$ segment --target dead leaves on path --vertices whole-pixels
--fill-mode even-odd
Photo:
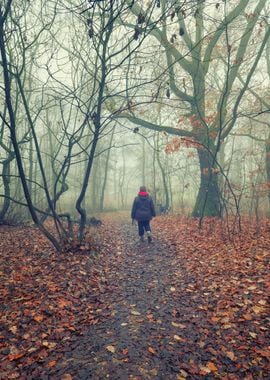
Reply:
[[[65,351],[71,349],[91,326],[107,323],[105,342],[96,354],[107,358],[106,365],[131,366],[134,341],[140,342],[140,363],[137,367],[138,373],[129,379],[152,379],[160,375],[162,362],[177,380],[196,378],[212,378],[253,380],[266,377],[269,372],[269,287],[270,226],[268,222],[261,226],[261,235],[257,238],[250,223],[244,222],[244,233],[235,239],[234,245],[227,241],[219,224],[206,225],[200,232],[191,220],[168,216],[163,216],[153,221],[155,242],[148,250],[137,255],[135,251],[130,263],[133,267],[130,274],[143,282],[143,276],[135,271],[148,264],[151,271],[158,271],[158,279],[150,278],[141,287],[146,290],[141,304],[128,302],[126,289],[118,289],[118,282],[125,276],[122,265],[126,257],[126,241],[115,233],[113,220],[102,227],[100,239],[101,259],[95,259],[82,251],[78,254],[55,255],[44,239],[33,229],[14,229],[2,227],[0,231],[0,282],[1,312],[0,321],[3,327],[0,332],[1,375],[18,380],[22,374],[31,374],[35,377],[51,375]],[[126,312],[125,319],[119,319],[119,327],[130,334],[130,341],[121,346],[121,338],[110,331],[111,321],[117,313],[117,302]],[[68,367],[61,379],[71,380],[75,377]],[[157,301],[150,305],[150,300],[159,285],[160,289]],[[164,263],[170,268],[170,276],[164,269]],[[155,251],[155,247],[160,249],[159,242],[163,242],[162,251]],[[152,262],[147,262],[147,255],[152,253]]]
[[[102,265],[90,255],[67,253],[63,255],[59,255],[52,251],[46,240],[33,228],[22,228],[0,227],[0,306],[1,310],[0,315],[0,354],[1,378],[20,378],[21,373],[31,373],[36,367],[36,363],[48,370],[54,367],[68,345],[72,344],[72,339],[83,334],[89,325],[98,324],[100,317],[109,315],[108,309],[100,300],[100,290],[103,284],[104,276]]]
[[[269,360],[270,344],[270,314],[269,302],[270,278],[269,271],[270,249],[270,220],[261,221],[261,236],[256,236],[255,226],[250,219],[243,219],[243,232],[235,237],[234,244],[227,240],[222,230],[224,226],[218,221],[213,220],[207,221],[203,229],[198,230],[196,221],[166,216],[154,221],[154,225],[159,239],[167,239],[168,253],[172,260],[172,265],[174,272],[170,285],[171,297],[176,303],[189,305],[194,311],[189,320],[200,335],[200,339],[195,343],[194,352],[199,351],[202,359],[207,357],[213,359],[202,363],[194,363],[192,373],[188,363],[184,363],[183,369],[190,373],[205,376],[209,373],[222,378],[231,371],[251,379],[263,378],[270,370]],[[184,331],[184,336],[192,339],[190,325],[187,321],[188,328]]]

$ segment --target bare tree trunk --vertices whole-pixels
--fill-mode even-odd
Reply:
[[[10,165],[11,161],[15,158],[15,156],[14,152],[9,152],[8,157],[8,158],[4,160],[2,164],[3,164],[2,176],[4,189],[4,200],[2,208],[0,212],[0,224],[4,223],[5,216],[10,206]]]
[[[167,210],[169,207],[169,192],[168,185],[167,183],[165,170],[162,164],[160,159],[159,152],[157,152],[157,162],[160,169],[162,179],[164,195],[165,197],[165,204],[164,206]]]
[[[10,137],[13,146],[17,164],[18,170],[23,188],[25,198],[32,218],[34,222],[44,234],[52,243],[58,251],[61,251],[61,247],[57,240],[48,232],[40,222],[33,205],[26,178],[21,155],[17,139],[16,132],[16,123],[14,110],[12,102],[11,89],[11,84],[5,45],[5,36],[4,25],[5,19],[1,14],[0,23],[0,49],[2,61],[3,74],[4,80],[4,85],[5,99],[9,115]],[[11,0],[9,1],[6,7],[6,11],[5,15],[7,16],[9,10],[11,5]]]
[[[188,158],[186,158],[185,167],[185,169],[183,177],[182,182],[180,180],[180,184],[182,185],[181,197],[180,202],[180,208],[182,213],[184,214],[185,212],[185,206],[184,202],[185,192],[186,187],[188,187],[188,184],[185,183],[185,179],[187,178],[188,171],[187,173],[188,163]]]
[[[106,158],[104,173],[104,177],[101,190],[100,201],[100,210],[103,211],[104,207],[104,200],[106,185],[107,184],[108,170],[110,158],[111,149],[114,135],[115,127],[114,127],[111,133],[110,142],[109,140],[109,145]]]
[[[143,137],[142,144],[142,185],[145,185],[146,183],[146,173],[145,175],[146,167],[146,159],[145,155],[146,157],[145,146],[145,141]]]
[[[111,0],[110,5],[107,11],[109,12],[108,21],[105,28],[102,31],[103,36],[100,36],[99,43],[98,47],[101,47],[101,52],[97,52],[100,62],[100,76],[96,107],[91,117],[93,122],[94,130],[93,138],[92,142],[88,161],[86,171],[84,176],[82,188],[79,196],[76,202],[76,208],[80,216],[79,240],[82,241],[84,237],[84,233],[86,222],[86,210],[82,207],[82,203],[85,197],[86,192],[88,185],[96,149],[99,138],[102,125],[101,123],[102,111],[107,75],[107,60],[106,60],[108,52],[107,50],[109,42],[113,29],[113,24],[115,20],[113,12],[113,1]]]
[[[33,158],[33,143],[32,138],[30,133],[30,143],[29,160],[29,191],[32,198],[33,196],[33,171],[34,167]]]
[[[93,165],[94,157],[98,140],[99,138],[99,126],[96,126],[93,140],[91,146],[91,148],[88,160],[86,169],[80,194],[76,202],[76,208],[81,217],[80,221],[79,236],[80,241],[82,241],[84,237],[84,233],[86,222],[86,210],[82,206],[83,201],[85,197],[86,191],[87,190],[90,176]]]
[[[153,163],[152,161],[153,167],[153,172],[152,170],[153,176],[153,191],[152,189],[153,199],[153,200],[156,205],[157,197],[156,180],[156,140],[154,135],[154,141],[153,158]]]
[[[126,151],[122,150],[122,158],[123,162],[122,169],[123,167],[122,176],[119,177],[119,193],[120,199],[119,199],[122,210],[124,207],[124,185],[126,173],[126,167],[125,152]]]
[[[100,166],[100,156],[98,156],[94,161],[92,171],[92,183],[91,202],[91,208],[93,212],[96,212],[98,208],[98,197],[99,193],[98,188],[99,178],[98,178]]]

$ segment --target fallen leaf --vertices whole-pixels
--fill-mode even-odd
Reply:
[[[17,332],[17,326],[12,326],[9,328],[9,332],[10,331],[14,334],[18,333]]]
[[[270,347],[268,347],[268,348],[264,350],[265,349],[255,349],[256,353],[257,353],[262,356],[270,359]]]
[[[148,347],[148,351],[153,354],[156,354],[156,352],[152,347]]]
[[[183,329],[186,328],[186,325],[180,323],[172,322],[172,324],[171,322],[172,326]]]
[[[70,304],[70,301],[69,301],[65,299],[62,298],[58,300],[58,306],[62,309],[63,309]]]
[[[223,324],[228,324],[228,323],[230,320],[228,316],[225,317],[220,320],[220,322]]]
[[[24,356],[26,354],[24,353],[17,353],[15,354],[9,354],[8,357],[9,360],[12,361],[16,360]]]
[[[181,337],[178,335],[174,335],[174,339],[179,342],[186,342],[186,339]]]
[[[247,313],[248,314],[244,314],[243,316],[245,320],[251,321],[253,319],[252,315]]]
[[[231,351],[227,351],[226,354],[227,358],[228,356],[233,362],[235,359],[235,354]]]
[[[135,310],[131,310],[131,314],[135,316],[140,316],[141,314],[141,313]]]
[[[205,376],[207,374],[211,373],[211,371],[208,367],[204,366],[200,366],[200,375]]]
[[[54,367],[56,365],[57,361],[55,360],[51,360],[53,361],[48,362],[47,367],[50,368]]]
[[[150,314],[146,314],[148,315],[146,316],[149,322],[154,322],[154,318],[153,314],[149,313]]]
[[[68,374],[64,374],[61,378],[61,380],[73,380],[72,376],[71,375],[67,373]]]
[[[176,380],[185,380],[188,376],[188,374],[185,370],[181,369],[179,374],[176,375]]]
[[[252,338],[256,338],[257,336],[257,334],[255,333],[249,332],[249,334]]]
[[[252,307],[252,308],[255,313],[256,314],[260,314],[261,313],[265,310],[263,306],[256,306]]]
[[[33,319],[37,322],[38,322],[38,323],[43,321],[44,317],[43,315],[34,315]]]
[[[218,371],[218,369],[214,363],[212,362],[208,362],[206,365],[206,366],[210,371],[214,372]]]
[[[43,341],[42,344],[43,346],[48,348],[52,348],[56,347],[57,343],[45,341]]]
[[[142,367],[137,368],[142,376],[130,376],[129,379],[135,380],[148,379],[152,379],[156,377],[158,373],[158,370],[156,368],[150,369]]]
[[[106,346],[106,348],[109,352],[114,353],[116,352],[114,351],[116,351],[114,346],[110,345]]]
[[[199,341],[198,344],[200,348],[204,348],[206,345],[206,343],[202,341]]]

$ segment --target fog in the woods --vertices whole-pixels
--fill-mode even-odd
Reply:
[[[270,0],[0,0],[0,379],[40,379],[79,380],[90,379],[193,380],[197,379],[248,380],[269,379],[269,357],[270,152]]]
[[[270,187],[270,134],[269,105],[270,56],[269,23],[270,5],[267,0],[233,1],[123,0],[89,1],[61,0],[11,1],[7,0],[0,3],[1,96],[0,157],[0,223],[23,223],[32,219],[59,250],[72,228],[72,221],[80,222],[79,237],[83,239],[85,226],[89,218],[108,211],[129,210],[140,185],[145,185],[153,198],[157,209],[201,218],[211,216],[219,217],[248,215],[258,217],[269,215]],[[56,234],[47,229],[47,224],[53,220],[56,227]]]

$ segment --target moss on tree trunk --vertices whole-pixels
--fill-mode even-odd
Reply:
[[[200,186],[195,205],[193,211],[192,215],[195,217],[212,216],[221,217],[221,210],[220,193],[218,183],[218,171],[213,162],[213,155],[205,149],[201,148],[198,151],[199,160],[200,164],[201,178]]]

